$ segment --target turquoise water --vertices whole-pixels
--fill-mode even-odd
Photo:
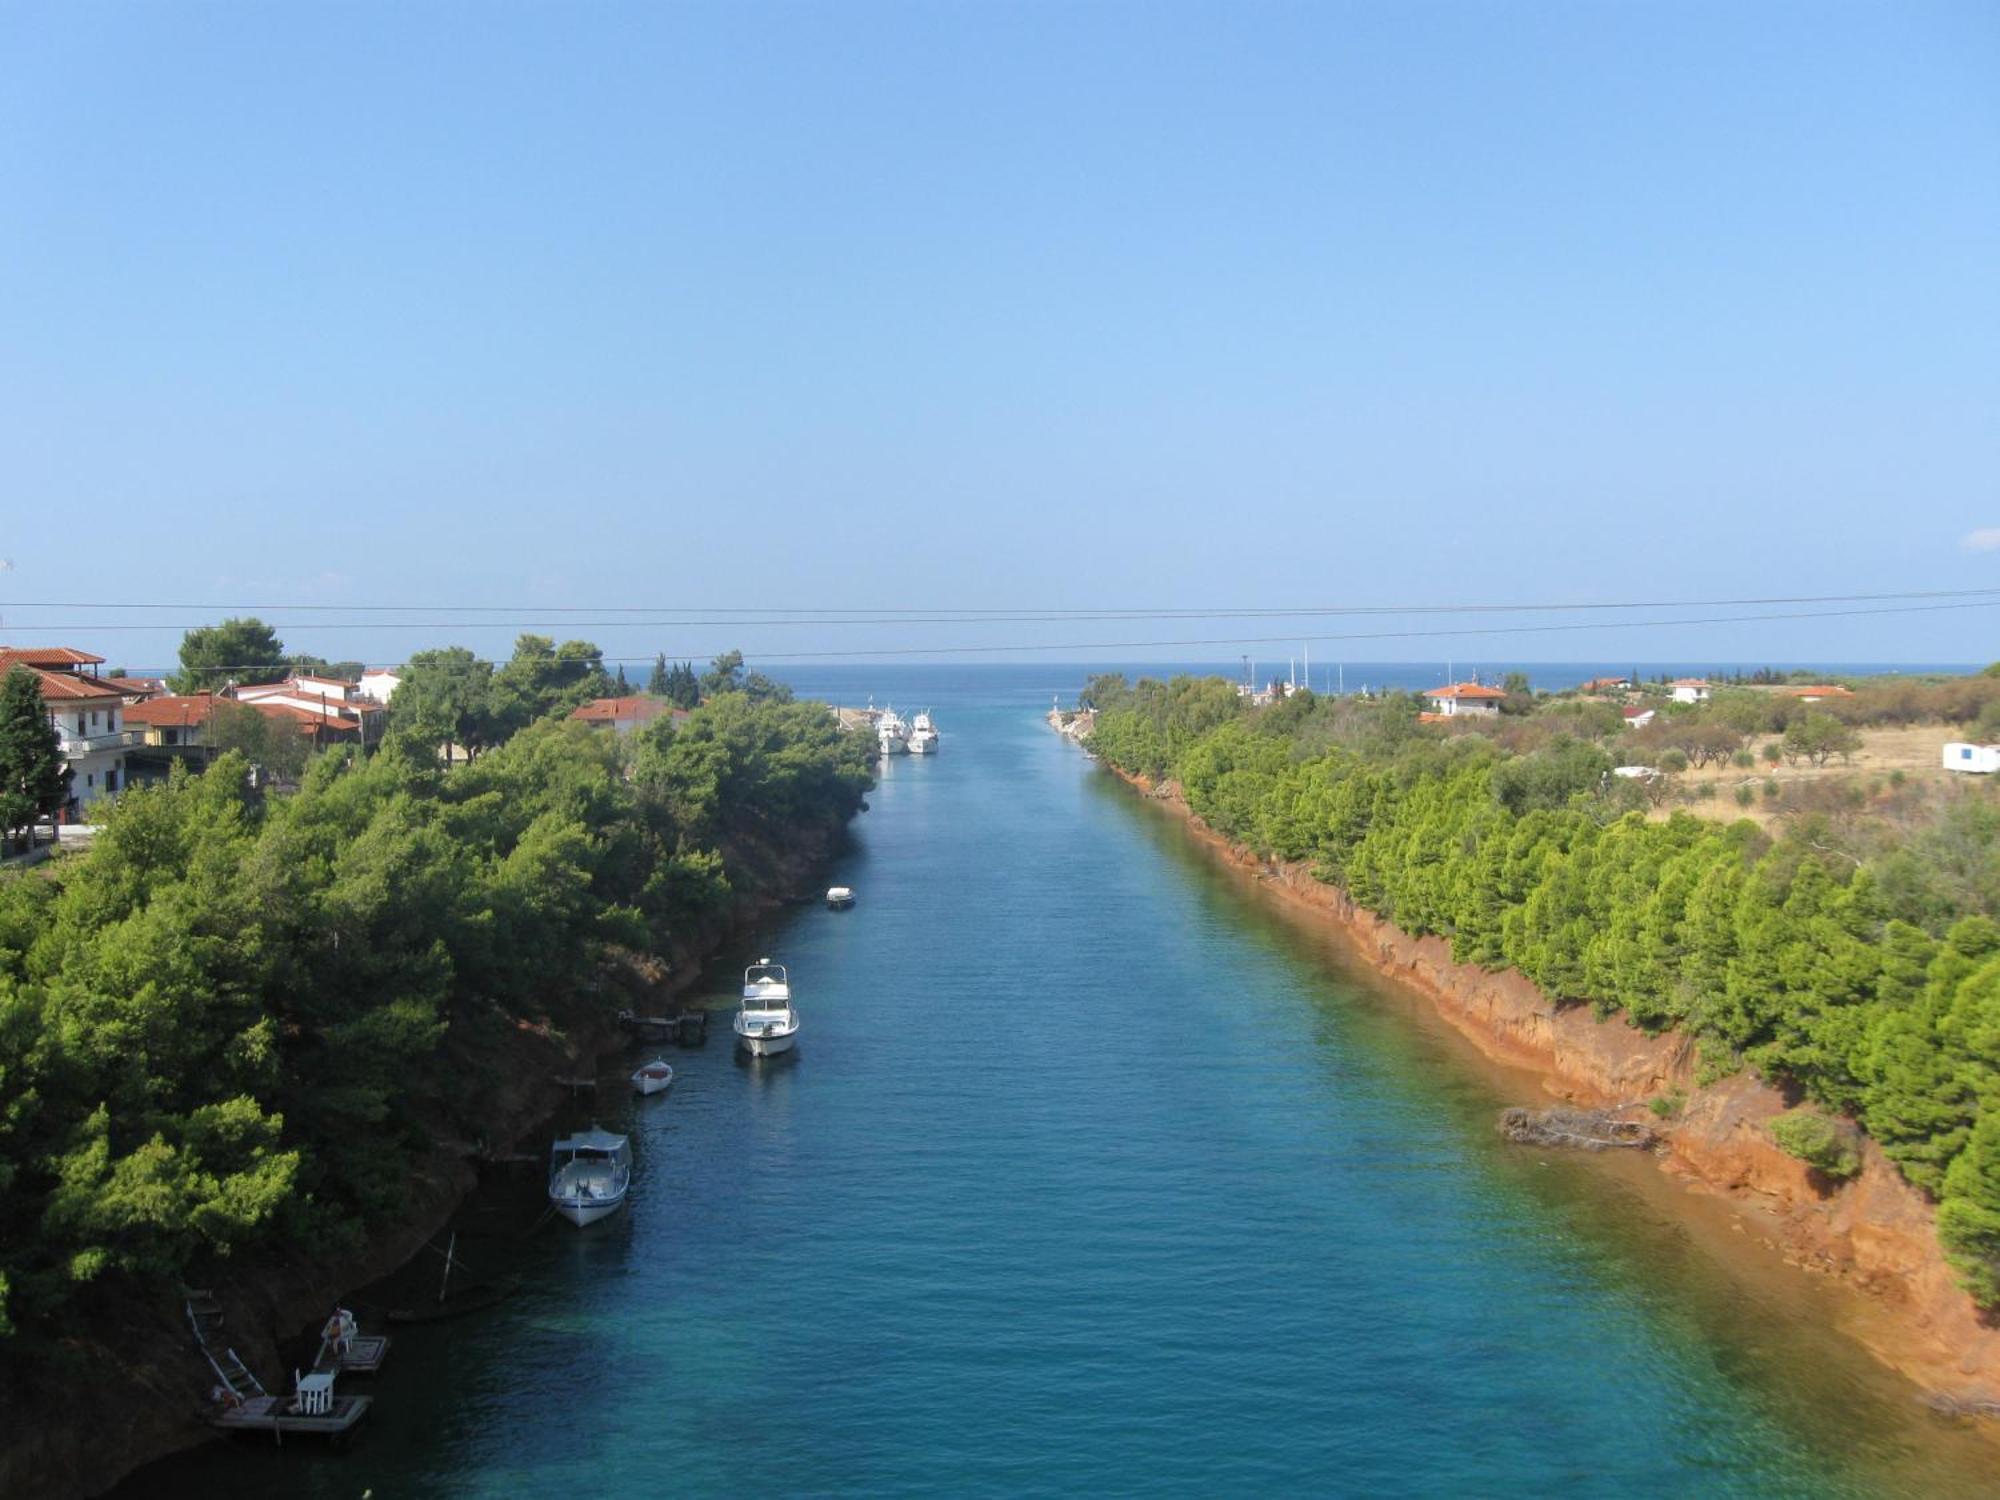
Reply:
[[[790,964],[805,1028],[794,1057],[753,1065],[733,1057],[724,1028],[705,1050],[672,1053],[677,1085],[653,1100],[606,1093],[603,1122],[635,1133],[639,1167],[628,1212],[582,1233],[558,1222],[509,1240],[540,1209],[536,1176],[490,1187],[464,1214],[462,1249],[528,1275],[531,1289],[489,1316],[400,1333],[375,1413],[345,1453],[227,1444],[138,1475],[123,1492],[311,1496],[682,1494],[1007,1495],[1049,1493],[1622,1496],[1976,1494],[1990,1447],[1923,1414],[1909,1390],[1824,1329],[1825,1290],[1792,1273],[1761,1281],[1716,1258],[1626,1168],[1505,1147],[1491,1128],[1506,1093],[1430,1026],[1203,856],[1182,831],[1044,728],[1047,668],[902,682],[898,707],[934,707],[946,738],[938,758],[894,761],[831,876],[860,892],[852,912],[795,907],[718,965],[704,987],[720,1000],[760,948]]]

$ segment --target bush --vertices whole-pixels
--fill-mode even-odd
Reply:
[[[1762,794],[1768,800],[1775,801],[1780,795],[1780,787],[1775,778],[1767,778],[1762,784]]]
[[[1796,1109],[1773,1119],[1770,1124],[1771,1135],[1787,1154],[1832,1177],[1844,1179],[1854,1176],[1860,1169],[1861,1161],[1852,1130],[1842,1122],[1812,1109]]]
[[[1738,786],[1735,792],[1735,800],[1739,806],[1747,808],[1751,806],[1756,798],[1751,786],[1746,783]]]
[[[1668,1093],[1654,1097],[1649,1102],[1648,1108],[1656,1117],[1663,1120],[1675,1118],[1680,1114],[1686,1103],[1686,1094],[1681,1090],[1677,1089]]]
[[[1773,766],[1777,765],[1783,758],[1783,751],[1779,742],[1774,740],[1766,743],[1759,752],[1766,763]]]
[[[1755,754],[1747,749],[1740,748],[1733,753],[1731,760],[1732,764],[1741,769],[1752,769],[1756,762]]]

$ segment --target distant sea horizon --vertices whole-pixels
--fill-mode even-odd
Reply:
[[[1247,659],[1179,662],[922,662],[912,661],[803,663],[749,659],[748,667],[783,682],[801,696],[853,704],[871,696],[881,702],[908,701],[927,695],[939,702],[956,695],[953,689],[982,697],[1069,698],[1092,676],[1119,672],[1129,678],[1215,675],[1265,685],[1273,681],[1305,680],[1304,664],[1280,657]],[[1510,672],[1524,672],[1537,690],[1562,691],[1601,677],[1640,674],[1642,678],[1697,676],[1719,679],[1766,670],[1844,676],[1972,673],[1983,669],[1984,663],[1872,663],[1775,659],[1726,662],[1683,658],[1661,661],[1627,659],[1547,662],[1487,658],[1430,662],[1311,662],[1309,686],[1317,691],[1422,690],[1458,680],[1498,681]]]

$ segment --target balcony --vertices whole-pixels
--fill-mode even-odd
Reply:
[[[127,748],[140,743],[138,732],[130,730],[118,730],[85,735],[59,732],[60,751],[66,758],[75,759],[97,752]]]

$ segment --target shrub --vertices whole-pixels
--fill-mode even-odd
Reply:
[[[1750,785],[1746,783],[1737,787],[1735,793],[1735,800],[1739,806],[1747,808],[1751,806],[1755,799],[1755,795]]]
[[[1741,769],[1748,769],[1753,768],[1756,762],[1755,755],[1749,749],[1739,748],[1731,757],[1732,764]]]
[[[1787,1154],[1832,1177],[1845,1179],[1854,1176],[1860,1169],[1861,1159],[1851,1131],[1843,1122],[1812,1109],[1796,1109],[1773,1119],[1770,1124],[1771,1135]]]
[[[1676,1089],[1668,1093],[1657,1096],[1650,1100],[1648,1107],[1655,1116],[1663,1120],[1674,1118],[1680,1114],[1686,1104],[1686,1095],[1684,1091]]]
[[[1780,786],[1775,778],[1767,778],[1762,785],[1762,794],[1766,799],[1775,801],[1780,795]]]
[[[1766,763],[1773,766],[1777,765],[1783,758],[1783,751],[1779,742],[1775,740],[1766,743],[1759,752]]]

